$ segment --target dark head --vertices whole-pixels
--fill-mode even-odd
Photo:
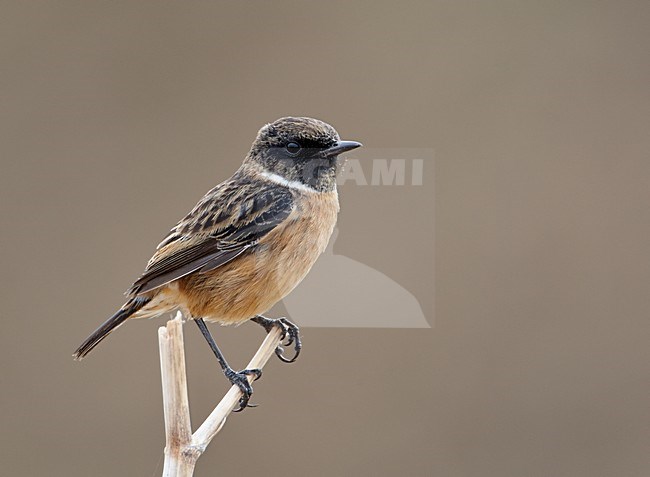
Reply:
[[[339,154],[360,147],[361,143],[350,141],[341,141],[337,132],[332,126],[316,119],[304,117],[284,117],[263,127],[259,132],[246,159],[261,165],[264,170],[288,181],[296,181],[319,191],[330,191],[336,187],[336,177]]]

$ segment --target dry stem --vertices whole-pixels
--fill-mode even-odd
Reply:
[[[182,328],[182,316],[179,311],[175,318],[169,321],[165,327],[159,327],[159,340],[166,442],[163,477],[191,477],[197,460],[207,447],[210,442],[223,426],[228,415],[238,404],[242,392],[233,385],[200,427],[192,434],[191,429]],[[274,354],[276,347],[281,343],[281,329],[273,328],[249,363],[246,369],[261,369]],[[248,376],[250,382],[254,376]]]

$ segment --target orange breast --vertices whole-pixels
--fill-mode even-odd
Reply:
[[[178,302],[194,317],[201,317],[210,321],[217,321],[225,324],[242,322],[266,311],[295,288],[309,271],[318,257],[325,249],[334,227],[339,207],[336,191],[327,193],[295,192],[296,209],[285,222],[266,235],[255,248],[229,263],[207,273],[196,273],[178,280]]]

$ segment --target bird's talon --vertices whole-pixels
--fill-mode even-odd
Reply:
[[[253,321],[263,326],[267,333],[270,333],[274,326],[279,327],[282,332],[280,343],[283,345],[276,347],[275,352],[276,356],[282,361],[286,363],[293,363],[298,357],[302,348],[302,342],[300,338],[300,329],[295,325],[285,318],[279,318],[275,320],[270,319],[260,315],[253,318]],[[292,343],[296,354],[290,359],[284,356],[284,349],[282,346],[292,346]]]
[[[245,369],[240,372],[241,374],[248,375],[246,376],[251,375],[255,376],[253,381],[256,381],[261,378],[262,374],[263,374],[261,369]]]
[[[257,406],[259,405],[250,403],[246,400],[244,400],[240,399],[239,404],[239,408],[233,410],[232,412],[239,412],[243,411],[246,407],[252,408],[259,407]]]
[[[302,348],[302,344],[299,332],[299,328],[294,324],[285,318],[280,318],[279,320],[283,326],[283,329],[288,336],[288,340],[285,345],[288,346],[294,343],[294,348],[295,354],[293,358],[289,359],[285,358],[283,354],[277,356],[284,362],[290,363],[294,362],[298,357],[300,353]]]
[[[281,344],[284,346],[294,345],[295,355],[291,359],[284,357],[284,349],[281,345],[276,348],[275,353],[281,361],[288,363],[294,362],[298,357],[302,348],[302,344],[298,327],[290,321],[285,318],[271,319],[259,315],[252,320],[264,327],[268,333],[276,326],[281,329]]]
[[[248,376],[254,376],[254,380],[260,379],[262,372],[260,369],[247,369],[237,372],[229,368],[225,373],[231,384],[235,385],[240,389],[242,396],[239,401],[239,408],[234,410],[234,412],[240,412],[247,407],[257,407],[253,404],[249,404],[249,400],[254,390],[248,380]]]

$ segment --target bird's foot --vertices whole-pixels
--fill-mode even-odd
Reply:
[[[275,351],[278,358],[284,362],[289,363],[296,361],[302,349],[302,343],[299,332],[299,327],[285,318],[271,319],[258,315],[251,320],[263,326],[268,333],[275,327],[279,327],[282,331],[282,339],[287,341],[281,344],[288,346],[294,344],[295,355],[290,359],[284,356],[284,349],[282,346],[278,346]]]
[[[258,379],[262,376],[262,371],[259,369],[245,369],[241,371],[234,371],[231,367],[223,371],[225,375],[232,384],[237,386],[243,394],[239,401],[239,408],[234,410],[233,412],[239,412],[248,407],[256,407],[256,404],[249,404],[249,401],[254,390],[248,380],[248,376],[254,376],[254,381]]]

